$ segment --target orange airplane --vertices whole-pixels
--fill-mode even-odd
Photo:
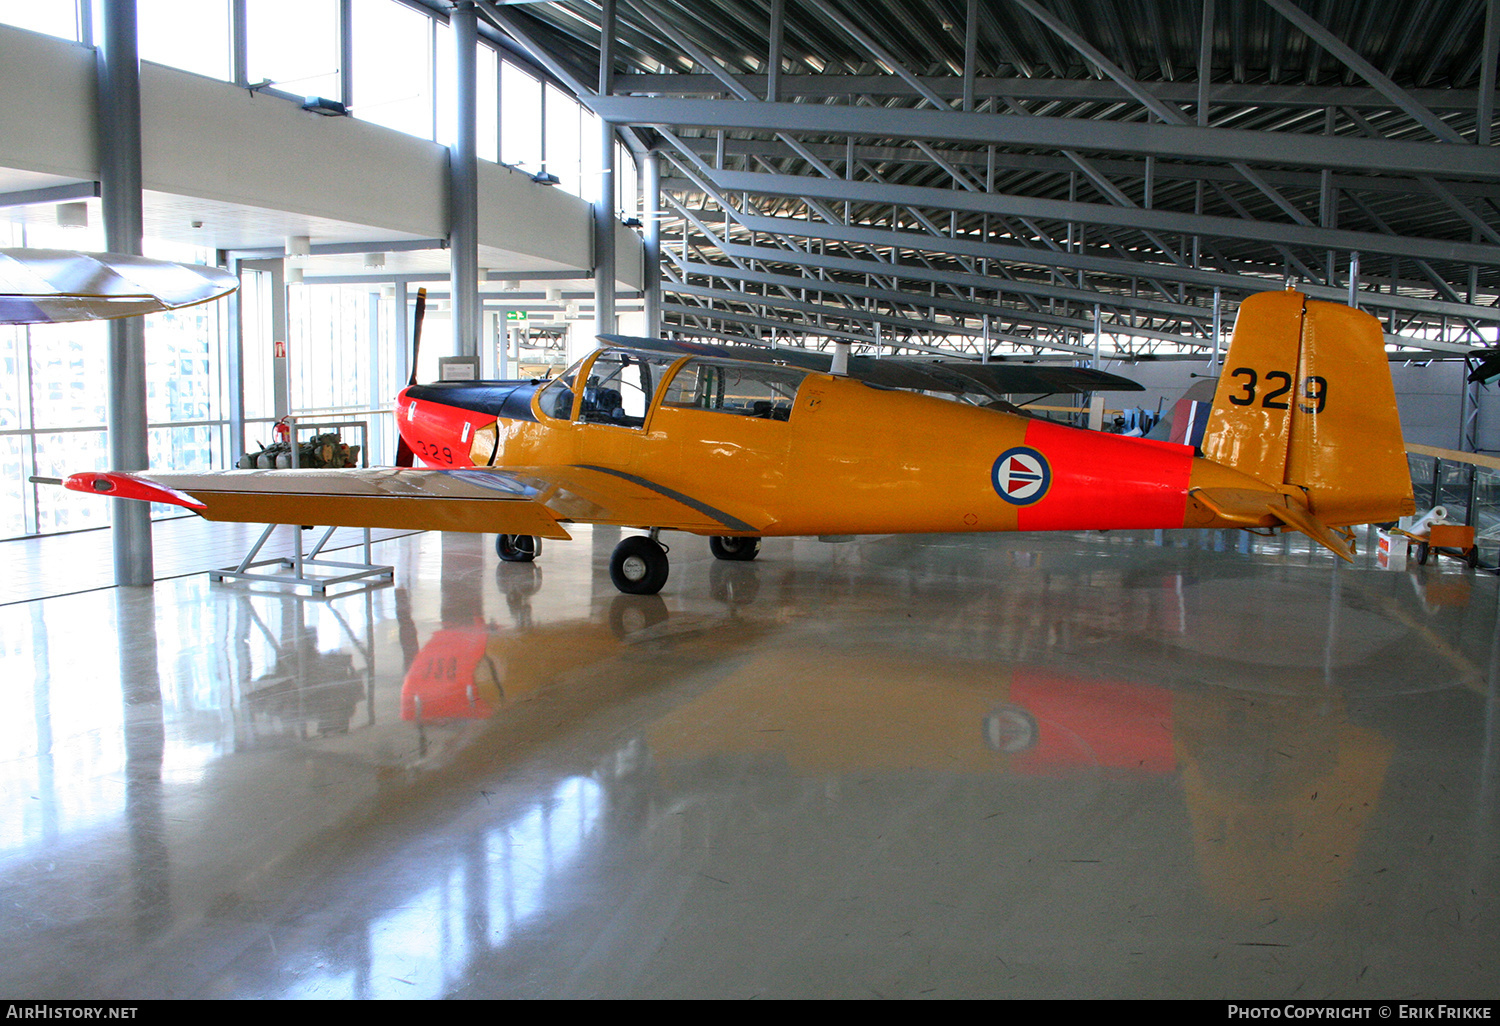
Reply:
[[[670,572],[662,529],[707,536],[718,559],[754,559],[762,537],[1055,530],[1187,528],[1292,528],[1349,560],[1353,525],[1393,521],[1415,509],[1382,328],[1369,314],[1288,291],[1254,295],[1242,304],[1199,454],[1190,446],[1065,427],[1006,408],[951,401],[920,392],[1064,390],[1038,381],[1020,388],[984,384],[986,373],[1095,374],[1094,388],[1119,389],[1123,380],[1096,372],[998,364],[927,364],[605,336],[606,345],[551,381],[413,384],[399,395],[395,413],[402,438],[426,465],[422,468],[75,474],[64,482],[69,489],[182,506],[212,520],[500,533],[497,549],[508,560],[534,559],[542,538],[567,539],[567,523],[598,523],[645,529],[619,543],[610,562],[611,578],[623,593],[654,594]],[[1062,387],[1083,390],[1076,377]]]

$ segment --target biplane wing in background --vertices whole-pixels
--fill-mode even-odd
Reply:
[[[1348,525],[1395,520],[1415,508],[1382,330],[1372,316],[1290,291],[1252,296],[1242,304],[1199,458],[1191,446],[1077,429],[1007,411],[923,394],[947,383],[943,391],[1022,391],[1030,388],[1002,375],[1070,372],[1072,392],[1110,387],[1072,369],[851,360],[846,374],[823,357],[617,337],[551,381],[468,382],[409,386],[398,397],[395,413],[400,434],[428,469],[365,471],[225,471],[206,475],[79,473],[65,483],[75,490],[175,503],[211,519],[352,526],[411,526],[500,533],[496,548],[509,561],[535,558],[538,536],[565,537],[566,522],[613,524],[651,532],[623,539],[610,560],[611,579],[622,592],[659,592],[670,570],[659,530],[707,535],[718,559],[753,559],[763,536],[1225,527],[1293,529],[1349,559]],[[901,386],[876,374],[923,374]]]
[[[887,359],[852,356],[847,359],[847,376],[880,387],[940,393],[980,395],[996,401],[1005,395],[1079,394],[1097,391],[1144,391],[1143,387],[1133,380],[1101,370],[1043,363],[985,362],[966,360]],[[780,346],[760,345],[731,346],[687,341],[653,339],[607,334],[598,338],[611,345],[643,352],[737,360],[784,365],[823,374],[831,373],[835,360],[832,354]]]
[[[236,290],[238,283],[234,275],[217,268],[172,262],[122,254],[35,249],[0,249],[0,324],[41,324],[118,318],[174,310],[216,300]]]

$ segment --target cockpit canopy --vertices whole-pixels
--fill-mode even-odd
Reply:
[[[692,409],[779,421],[788,420],[806,371],[791,368],[704,357],[688,358],[610,348],[581,361],[543,389],[539,401],[543,414],[558,419],[573,419],[576,404],[578,421],[636,428],[643,426],[653,401],[678,409]],[[580,373],[585,375],[580,401],[575,403]]]
[[[668,387],[662,404],[673,407],[690,408],[782,421],[788,420],[800,385],[806,376],[805,372],[783,367],[735,363],[700,358],[690,360],[678,370]]]

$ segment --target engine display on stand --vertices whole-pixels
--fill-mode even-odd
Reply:
[[[359,465],[360,446],[344,444],[336,431],[316,435],[298,444],[297,466],[304,468],[351,468]],[[241,469],[287,469],[293,467],[291,443],[279,440],[255,453],[245,453],[236,464]]]

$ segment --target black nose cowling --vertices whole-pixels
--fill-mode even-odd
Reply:
[[[435,403],[506,419],[535,421],[531,406],[531,398],[542,383],[535,380],[518,381],[472,381],[432,383],[408,386],[404,392],[405,398]]]

